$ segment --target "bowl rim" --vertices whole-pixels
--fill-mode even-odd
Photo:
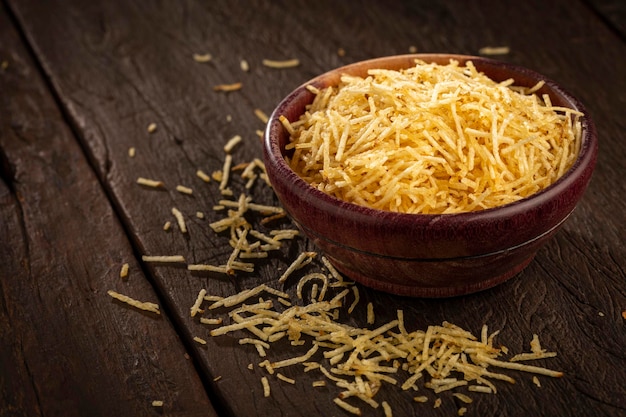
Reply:
[[[267,163],[272,164],[277,171],[291,186],[294,193],[301,196],[307,195],[307,201],[320,210],[329,211],[342,216],[349,215],[356,221],[367,223],[389,220],[395,223],[418,225],[423,224],[433,225],[444,218],[447,227],[465,225],[469,222],[491,220],[504,220],[520,212],[534,209],[545,202],[556,198],[576,183],[586,170],[593,169],[596,161],[598,144],[595,126],[587,110],[581,101],[552,79],[531,69],[515,64],[490,58],[472,55],[431,53],[429,54],[412,54],[384,56],[356,62],[336,68],[321,74],[303,83],[283,98],[270,115],[263,137],[264,155]],[[307,85],[326,86],[329,80],[337,79],[342,73],[350,73],[359,69],[384,68],[385,64],[392,62],[423,60],[427,62],[447,60],[455,59],[461,64],[471,60],[480,72],[483,66],[504,68],[515,80],[515,75],[521,75],[536,82],[543,80],[545,85],[538,91],[547,90],[567,103],[567,107],[581,112],[581,145],[578,156],[570,168],[556,181],[547,187],[525,198],[499,206],[481,210],[467,212],[432,214],[396,212],[372,208],[345,201],[319,190],[309,184],[290,168],[284,159],[284,154],[277,140],[284,128],[279,118],[293,101],[304,95],[310,95],[312,100],[313,94],[306,89]],[[516,78],[514,85],[519,85]]]

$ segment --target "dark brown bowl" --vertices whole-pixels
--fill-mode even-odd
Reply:
[[[291,217],[302,230],[343,274],[369,287],[395,294],[424,297],[450,297],[480,291],[501,283],[523,270],[534,257],[538,249],[550,239],[573,211],[589,183],[595,164],[597,152],[597,136],[593,123],[582,104],[553,81],[529,69],[481,57],[443,54],[418,54],[386,57],[359,62],[330,71],[311,80],[290,93],[272,113],[264,135],[264,158],[269,178],[280,201]],[[320,88],[337,84],[341,74],[364,75],[371,68],[401,69],[415,66],[415,58],[428,62],[447,64],[451,58],[463,63],[471,59],[477,69],[496,81],[513,78],[518,86],[533,87],[540,79],[546,82],[538,93],[549,95],[553,104],[583,111],[581,151],[572,167],[556,182],[542,191],[520,201],[483,211],[437,215],[407,214],[371,209],[343,201],[315,189],[297,175],[284,161],[285,147],[290,138],[278,118],[283,115],[292,122],[297,120],[315,96],[304,87],[309,84]]]

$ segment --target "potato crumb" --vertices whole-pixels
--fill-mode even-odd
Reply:
[[[162,407],[164,404],[165,403],[161,400],[155,400],[151,403],[153,407]]]
[[[169,230],[171,226],[171,222],[170,221],[166,221],[163,226],[163,230],[166,231],[168,231]]]
[[[249,63],[244,59],[243,58],[240,62],[240,69],[245,72],[248,72],[250,69]]]
[[[409,53],[413,53],[411,54],[417,53],[418,49],[416,46],[412,45],[408,48]]]
[[[147,132],[150,133],[154,133],[157,129],[157,124],[153,122],[154,123],[150,123],[147,127]]]
[[[215,171],[211,174],[211,178],[216,181],[220,182],[222,179],[223,175],[222,171],[221,171],[217,170],[219,171]]]
[[[337,54],[339,57],[343,57],[347,54],[346,53],[345,49],[340,47],[340,48],[337,49]]]
[[[134,147],[130,147],[128,150],[128,156],[132,158],[134,158],[136,154],[136,148]]]
[[[538,376],[533,376],[532,380],[533,382],[537,387],[541,387],[541,384],[538,378],[536,377]]]
[[[204,213],[200,211],[197,211],[196,213],[196,217],[199,219],[204,219],[205,217]]]
[[[428,402],[428,397],[426,396],[415,396],[417,397],[413,397],[413,401],[420,403],[423,403]]]
[[[457,412],[458,416],[464,416],[466,414],[467,410],[467,408],[465,407],[460,407]]]
[[[121,268],[119,275],[121,278],[125,278],[128,276],[129,270],[129,265],[128,263],[124,263]]]
[[[441,398],[436,398],[436,400],[434,402],[433,408],[439,408],[441,406],[442,402]]]
[[[222,376],[220,375],[218,376],[217,376],[214,378],[213,379],[214,382],[216,382],[222,379]]]
[[[211,61],[212,59],[212,55],[208,53],[201,54],[197,53],[194,53],[193,56],[194,61],[200,63],[207,63]]]

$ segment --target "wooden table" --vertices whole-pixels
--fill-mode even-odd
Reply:
[[[301,364],[282,371],[296,384],[279,380],[257,365],[262,361],[253,345],[239,345],[239,334],[210,337],[211,328],[189,314],[200,288],[213,295],[227,296],[262,283],[282,289],[276,279],[300,250],[313,248],[301,237],[257,265],[255,272],[228,277],[214,273],[194,273],[181,266],[144,262],[141,255],[183,255],[188,263],[224,263],[232,250],[226,235],[213,233],[208,224],[224,215],[211,209],[221,197],[217,181],[206,183],[195,174],[198,169],[210,174],[223,168],[223,145],[236,134],[244,139],[232,152],[234,164],[262,157],[258,131],[264,128],[254,109],[270,113],[283,96],[314,75],[353,61],[412,51],[475,54],[484,46],[508,46],[510,52],[495,57],[528,67],[557,80],[584,102],[598,127],[600,146],[597,168],[587,194],[563,228],[523,273],[498,287],[474,295],[438,300],[400,298],[359,287],[361,301],[346,323],[364,326],[366,302],[372,302],[380,324],[394,319],[401,308],[410,331],[449,321],[479,335],[483,324],[502,331],[496,339],[512,352],[528,351],[533,333],[558,356],[536,364],[565,372],[562,378],[541,377],[539,388],[527,373],[506,371],[517,383],[500,382],[497,395],[475,394],[466,416],[503,416],[626,415],[626,285],[626,204],[626,135],[626,39],[624,6],[618,1],[377,1],[195,1],[169,2],[49,0],[6,0],[0,8],[0,416],[335,416],[350,415],[332,402],[341,390],[332,384],[314,388],[311,383],[324,377],[318,372],[303,372]],[[452,416],[464,404],[448,392],[440,393],[441,407],[433,408],[436,395],[422,386],[418,393],[388,386],[375,399],[390,403],[395,416]],[[110,298],[108,289],[160,305],[160,314],[143,312]],[[307,349],[280,343],[266,351],[271,362],[304,353]],[[257,183],[250,192],[257,203],[277,204],[270,190]],[[298,67],[277,69],[262,65],[262,59],[285,60],[299,58]],[[177,207],[185,216],[188,233],[181,233],[170,208]],[[136,184],[138,176],[165,182],[159,190]],[[347,398],[367,415],[382,416],[384,411]],[[215,92],[213,86],[241,82],[239,91]],[[272,394],[265,399],[260,380],[267,376]],[[193,189],[192,196],[174,190],[179,183]],[[209,53],[211,62],[197,62],[192,55]],[[243,181],[233,178],[231,187],[241,193]],[[295,299],[295,280],[283,287]],[[427,404],[413,402],[414,395],[428,395]],[[124,263],[130,265],[127,278],[119,277]],[[242,59],[249,64],[248,72],[239,68]]]

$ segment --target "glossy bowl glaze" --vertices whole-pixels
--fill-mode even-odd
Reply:
[[[446,297],[466,294],[493,287],[522,271],[534,257],[538,249],[550,239],[573,211],[589,183],[595,164],[597,152],[597,138],[594,126],[582,104],[553,81],[529,69],[481,57],[441,54],[418,54],[386,57],[360,62],[336,69],[314,78],[293,91],[279,104],[270,117],[264,136],[264,159],[269,178],[281,203],[298,226],[343,274],[369,287],[400,295],[426,297]],[[470,59],[477,69],[496,81],[514,78],[515,85],[531,87],[541,80],[546,82],[538,93],[549,95],[553,104],[583,111],[581,151],[572,167],[556,182],[542,191],[520,201],[487,210],[455,214],[430,215],[398,213],[367,208],[340,200],[315,189],[297,175],[285,162],[285,147],[290,138],[278,118],[283,115],[292,122],[297,120],[315,96],[304,87],[309,84],[320,88],[337,84],[342,74],[365,76],[370,68],[404,69],[415,65],[415,59],[447,65],[451,58],[463,63]]]

